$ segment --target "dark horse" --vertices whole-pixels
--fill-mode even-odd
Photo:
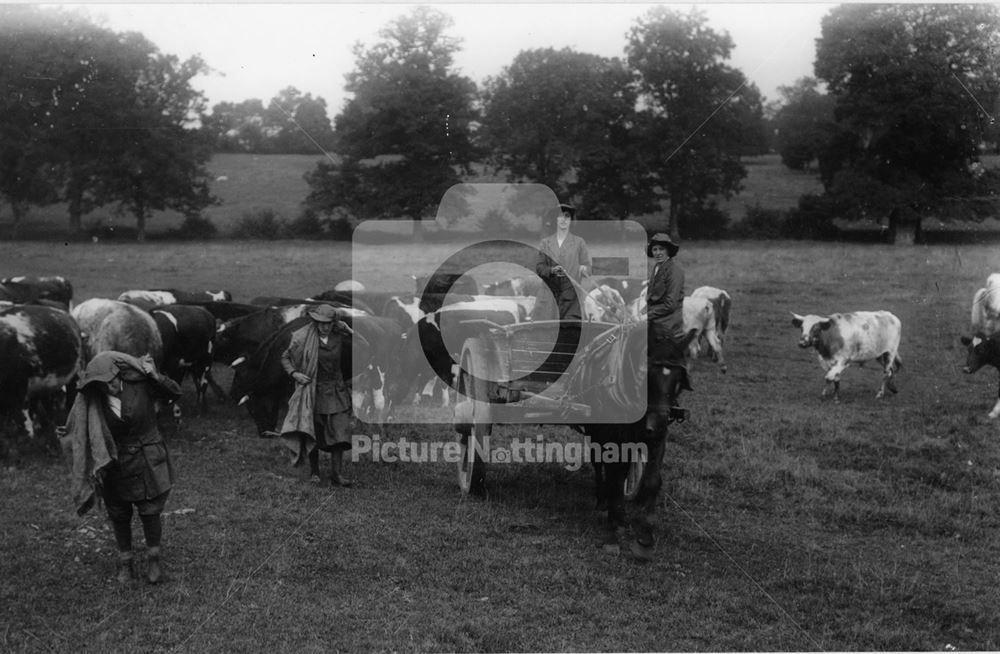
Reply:
[[[689,331],[683,340],[666,346],[676,349],[676,355],[667,357],[672,363],[668,365],[650,365],[648,361],[645,324],[639,324],[620,327],[602,341],[606,344],[592,352],[584,371],[583,387],[595,389],[586,400],[596,410],[621,411],[627,402],[634,403],[642,388],[646,389],[646,410],[643,416],[634,422],[577,425],[577,429],[586,435],[604,451],[609,448],[623,454],[636,451],[632,445],[645,446],[646,460],[634,499],[638,511],[631,522],[636,544],[634,553],[647,557],[655,543],[650,517],[654,513],[662,484],[661,468],[663,463],[668,425],[684,415],[677,405],[682,389],[690,389],[683,354],[696,335],[696,330]],[[625,481],[632,462],[620,456],[614,461],[595,462],[595,474],[599,504],[607,504],[610,532],[608,542],[617,545],[619,536],[627,522],[625,503]]]

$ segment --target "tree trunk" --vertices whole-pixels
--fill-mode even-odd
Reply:
[[[70,192],[68,199],[69,203],[68,209],[69,211],[69,220],[70,234],[74,237],[79,236],[82,232],[82,194],[74,190]]]
[[[137,242],[145,242],[146,217],[144,209],[137,212]]]
[[[11,203],[12,215],[11,240],[17,240],[18,238],[20,224],[23,217],[26,212],[25,205],[24,203],[15,201]]]
[[[679,231],[678,216],[680,212],[680,202],[674,200],[676,199],[671,196],[668,218],[668,223],[667,227],[670,238],[675,242],[679,242],[680,238]]]

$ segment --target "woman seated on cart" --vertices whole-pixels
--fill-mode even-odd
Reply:
[[[593,263],[584,239],[570,232],[570,227],[575,215],[575,208],[567,204],[559,204],[555,233],[541,240],[536,268],[537,275],[546,283],[555,299],[555,308],[545,293],[539,298],[534,315],[535,320],[554,319],[558,312],[558,319],[570,321],[582,321],[582,312],[578,290],[583,293],[580,283],[583,277],[587,276]]]

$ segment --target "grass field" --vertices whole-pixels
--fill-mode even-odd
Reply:
[[[1000,264],[997,248],[693,242],[680,251],[689,289],[706,284],[730,290],[735,307],[727,344],[727,376],[703,360],[694,365],[694,393],[683,396],[693,420],[671,430],[656,558],[647,564],[600,550],[604,517],[593,510],[591,473],[554,464],[491,465],[487,500],[468,499],[459,494],[452,465],[358,462],[349,471],[358,482],[352,490],[311,486],[273,441],[259,440],[245,412],[216,400],[206,418],[191,417],[169,440],[179,478],[166,508],[164,545],[169,583],[120,589],[113,582],[112,536],[98,511],[79,518],[72,510],[65,467],[55,459],[26,458],[1,468],[0,651],[751,651],[1000,649],[1000,605],[996,581],[1000,542],[1000,433],[985,417],[997,394],[992,371],[965,377],[959,336],[967,327],[971,295]],[[78,300],[143,287],[228,288],[236,297],[313,293],[350,274],[350,253],[346,244],[232,242],[209,244],[0,244],[0,275],[62,272],[74,281]],[[847,371],[840,405],[819,398],[823,375],[812,353],[798,350],[789,312],[824,313],[861,309],[891,309],[903,323],[899,394],[878,402],[876,366]],[[386,252],[387,268],[425,272],[436,253],[431,247]],[[563,427],[499,428],[496,440],[540,434],[553,441],[578,438]],[[449,427],[399,426],[391,435],[424,442],[452,440]],[[191,407],[194,391],[186,385],[183,406]]]
[[[291,221],[300,215],[302,202],[309,190],[303,176],[314,169],[321,157],[309,155],[262,155],[218,154],[213,157],[208,167],[213,180],[211,191],[222,203],[205,209],[204,214],[217,228],[221,235],[229,235],[242,217],[257,211],[269,210],[282,220]],[[763,208],[785,210],[796,206],[801,194],[821,191],[821,187],[815,176],[786,169],[776,154],[746,159],[748,174],[743,191],[732,199],[721,201],[720,206],[735,220],[741,220],[748,207],[759,205]],[[27,238],[59,238],[65,234],[69,218],[64,204],[32,208],[22,227],[21,234]],[[108,208],[101,208],[84,217],[84,226],[88,229],[99,223],[105,227],[134,228],[135,220],[129,216],[117,216]],[[175,212],[158,212],[148,221],[149,235],[163,234],[180,226],[183,217]],[[6,234],[12,219],[9,208],[0,205],[0,233]],[[480,168],[480,177],[468,182],[503,182]]]

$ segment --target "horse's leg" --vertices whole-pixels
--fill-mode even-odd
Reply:
[[[626,522],[626,514],[624,492],[624,484],[628,468],[627,463],[622,462],[602,463],[604,475],[603,484],[603,493],[607,504],[609,533],[605,542],[605,548],[618,552],[620,537],[624,530]]]
[[[652,549],[655,543],[655,539],[650,518],[654,513],[656,509],[662,484],[661,468],[663,463],[665,451],[666,429],[653,432],[647,432],[647,437],[644,441],[647,447],[648,455],[647,464],[644,469],[635,500],[638,511],[631,523],[637,544],[642,552]]]
[[[599,511],[605,510],[608,505],[607,495],[605,487],[605,479],[607,475],[607,471],[602,462],[595,460],[591,462],[594,470],[595,482],[595,491],[596,509]]]

